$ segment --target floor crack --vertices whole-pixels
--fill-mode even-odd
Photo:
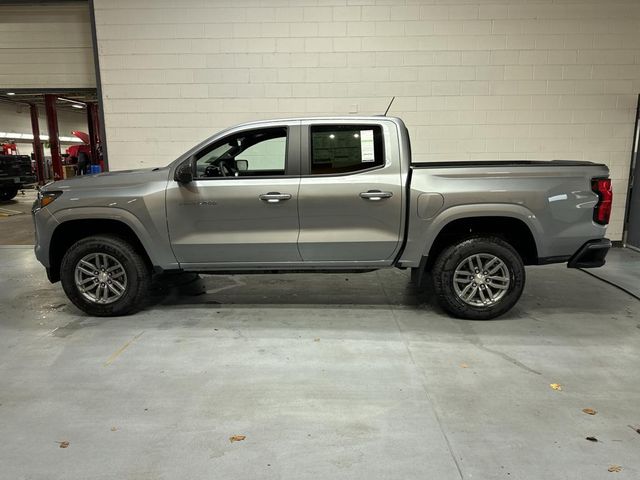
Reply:
[[[474,345],[478,348],[489,353],[496,355],[514,365],[528,372],[538,375],[542,375],[542,373],[529,367],[513,357],[503,352],[487,347],[481,340],[470,324],[466,323],[461,323],[460,328],[464,336],[468,342]]]

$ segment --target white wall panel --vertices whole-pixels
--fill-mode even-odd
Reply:
[[[0,88],[92,88],[96,86],[88,3],[76,3],[46,6],[42,5],[10,6],[0,6]]]

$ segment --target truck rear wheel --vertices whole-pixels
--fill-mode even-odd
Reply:
[[[80,309],[92,316],[117,316],[135,313],[143,308],[147,301],[151,277],[150,269],[142,256],[126,241],[118,237],[109,235],[101,235],[84,238],[73,244],[65,254],[61,263],[60,276],[63,288],[68,298]]]
[[[18,192],[18,188],[11,188],[9,189],[4,189],[0,190],[0,201],[8,201],[12,199],[16,196]]]
[[[499,237],[486,236],[468,238],[448,247],[441,252],[433,265],[432,272],[434,288],[438,302],[443,309],[455,317],[467,319],[483,320],[495,318],[507,312],[515,305],[522,293],[525,282],[525,270],[521,257],[511,245]]]

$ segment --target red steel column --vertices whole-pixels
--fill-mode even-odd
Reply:
[[[98,113],[98,105],[95,103],[87,103],[87,112],[88,132],[90,140],[91,152],[91,164],[98,164],[98,154],[97,149],[100,142],[100,133]]]
[[[55,180],[59,180],[63,179],[62,159],[60,149],[58,124],[56,106],[57,96],[53,94],[44,94],[48,129],[50,149],[51,153],[53,171]]]
[[[31,123],[32,127],[34,156],[36,164],[36,172],[38,183],[42,185],[45,179],[44,160],[44,153],[42,143],[40,137],[40,130],[39,125],[38,110],[36,104],[30,104]]]

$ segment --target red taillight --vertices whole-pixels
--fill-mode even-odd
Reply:
[[[593,218],[596,223],[603,225],[608,225],[611,213],[613,194],[610,179],[594,178],[592,181],[592,190],[598,195],[599,199],[594,209],[594,214]]]

